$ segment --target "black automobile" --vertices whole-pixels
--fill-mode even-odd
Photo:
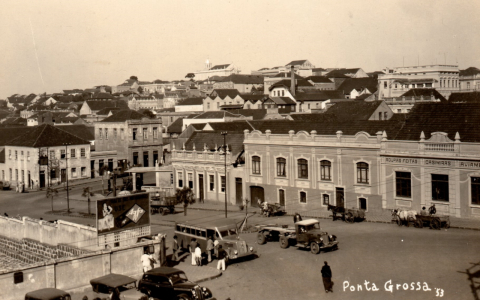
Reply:
[[[156,299],[167,300],[205,300],[203,299],[217,300],[212,297],[212,293],[208,288],[200,286],[194,282],[189,281],[185,273],[179,269],[167,267],[159,267],[146,272],[140,281],[138,289],[142,292]]]
[[[70,294],[62,290],[61,290],[54,288],[45,288],[37,290],[30,292],[28,292],[25,296],[25,300],[71,300],[71,298]]]

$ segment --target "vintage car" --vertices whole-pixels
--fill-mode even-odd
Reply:
[[[54,288],[45,288],[37,290],[30,292],[28,292],[25,296],[25,300],[71,300],[71,298],[70,294],[62,290],[61,290]]]
[[[179,245],[184,249],[188,249],[192,238],[195,238],[201,249],[203,254],[206,252],[207,240],[209,236],[217,240],[222,247],[227,253],[229,259],[235,259],[243,257],[255,255],[256,253],[255,249],[247,244],[238,234],[237,227],[235,220],[226,218],[207,221],[189,221],[176,223],[175,230],[175,234],[178,238]]]
[[[310,250],[313,254],[317,254],[322,250],[326,251],[331,250],[338,250],[338,243],[336,235],[330,235],[326,232],[321,230],[319,221],[315,219],[308,219],[296,222],[294,228],[286,226],[272,225],[262,225],[258,226],[257,243],[261,245],[266,243],[269,240],[279,241],[281,248],[287,248],[290,246],[295,246],[305,248],[310,248]]]
[[[0,189],[3,190],[9,190],[10,188],[10,183],[7,181],[0,181]]]
[[[176,268],[164,267],[159,267],[146,272],[139,282],[139,290],[155,299],[170,300],[170,299],[181,300],[205,300],[203,299],[217,300],[212,297],[212,293],[208,288],[200,286],[194,282],[189,281],[184,272]]]
[[[117,274],[112,273],[107,275],[90,280],[90,283],[94,292],[101,294],[101,298],[111,294],[114,289],[118,287],[121,297],[121,299],[140,300],[146,299],[146,295],[140,292],[137,288],[137,280],[131,277],[123,275]]]

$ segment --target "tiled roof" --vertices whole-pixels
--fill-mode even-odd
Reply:
[[[231,109],[241,109],[243,108],[243,104],[232,104],[228,105],[220,105],[220,109],[229,109],[227,110],[231,111]]]
[[[167,128],[167,132],[170,133],[181,133],[183,130],[183,118],[178,118]]]
[[[235,132],[236,133],[243,133],[244,130],[247,129],[251,131],[253,128],[248,121],[242,120],[238,121],[228,122],[210,122],[208,123],[212,128],[215,131],[225,131],[229,133]]]
[[[346,101],[337,103],[329,108],[324,114],[332,114],[336,116],[338,120],[342,121],[355,120],[367,120],[371,117],[374,112],[384,101],[374,101],[370,102],[360,101],[356,101]]]
[[[93,96],[89,99],[114,99],[114,98],[111,94],[107,93],[99,92],[92,95]]]
[[[295,105],[296,103],[295,101],[288,97],[270,97],[271,100],[278,105]]]
[[[194,119],[222,119],[226,117],[239,117],[239,115],[236,115],[226,111],[208,111],[194,117]]]
[[[113,113],[123,109],[124,108],[116,107],[107,107],[102,109],[97,112],[97,115],[107,115],[111,112]]]
[[[353,74],[357,73],[360,69],[361,68],[350,68],[346,69],[341,69],[333,70],[326,74],[327,77],[333,77],[342,78],[336,76],[345,76],[348,74]]]
[[[250,94],[243,94],[239,96],[246,101],[250,101],[255,102],[259,100],[261,100],[266,97],[265,95],[261,94],[262,95]]]
[[[313,72],[326,71],[326,69],[322,68],[313,68],[312,70]]]
[[[389,136],[388,139],[407,140],[420,140],[420,135],[423,130],[426,139],[430,138],[431,133],[436,132],[443,132],[447,133],[449,138],[454,140],[456,132],[459,132],[461,142],[480,142],[480,122],[478,122],[478,116],[480,116],[480,103],[461,103],[457,104],[451,103],[423,103],[421,104],[415,104],[411,111],[406,115],[406,119],[401,130],[394,136]]]
[[[169,108],[165,108],[155,110],[158,112],[175,112],[175,108],[173,107]]]
[[[128,104],[124,101],[116,100],[86,100],[87,103],[91,110],[96,111],[98,111],[104,108],[111,107],[128,108]]]
[[[79,145],[90,144],[89,141],[80,138],[56,127],[48,124],[44,124],[35,127],[34,129],[6,143],[6,145],[12,146],[33,147],[44,147],[61,146],[65,144],[74,145]]]
[[[371,94],[363,94],[358,96],[353,100],[364,100],[373,95]]]
[[[34,129],[34,127],[31,127],[23,126],[21,127],[0,127],[0,146],[5,146],[6,143],[30,131]]]
[[[219,132],[203,131],[195,131],[187,141],[185,145],[186,150],[193,150],[193,146],[194,144],[197,151],[203,151],[205,144],[208,150],[215,150],[215,146],[218,148],[222,147],[224,141],[224,137]],[[238,155],[243,149],[244,133],[231,133],[226,135],[226,144],[234,156]]]
[[[175,105],[179,106],[196,105],[203,105],[203,98],[199,97],[194,97],[196,98],[189,98],[185,99]]]
[[[291,72],[284,73],[283,71],[283,73],[279,73],[272,77],[277,78],[285,78],[290,79],[291,77]],[[295,73],[294,74],[294,78],[297,79],[303,79],[305,78]]]
[[[337,121],[336,116],[332,114],[316,113],[295,113],[290,115],[290,116],[294,121],[303,122],[335,122]]]
[[[436,98],[434,99],[439,99],[442,101],[447,101],[436,89],[428,88],[415,88],[409,90],[400,96],[401,97],[406,97],[406,99],[413,97],[417,99],[419,99],[422,95],[426,100],[426,98],[431,96],[432,95]]]
[[[305,78],[305,79],[311,81],[315,83],[333,83],[328,77],[324,76],[310,76]]]
[[[128,79],[123,83],[118,86],[131,86],[136,82],[138,81],[134,79]]]
[[[236,89],[214,89],[211,94],[216,95],[222,99],[223,99],[228,96],[233,99],[234,98],[238,95],[240,95],[239,91]]]
[[[453,93],[449,96],[449,100],[447,101],[454,103],[480,103],[480,92],[471,92],[467,93]]]
[[[27,120],[23,118],[19,117],[8,117],[1,123],[0,124],[2,126],[26,126],[27,124]]]
[[[229,66],[231,65],[229,64],[224,64],[220,65],[216,65],[209,69],[212,70],[220,70],[225,69]]]
[[[291,80],[289,79],[285,79],[275,83],[269,87],[270,92],[273,88],[282,86],[285,87],[290,88]],[[297,80],[296,81],[296,87],[313,87],[313,85],[311,83],[304,79],[299,79]]]
[[[311,90],[313,91],[305,92],[297,92],[294,98],[298,101],[324,101],[330,99],[340,99],[344,98],[344,96],[342,92],[335,90],[327,91],[329,90]]]
[[[377,90],[378,83],[377,79],[376,79],[368,77],[364,78],[349,78],[342,82],[342,84],[338,87],[337,91],[341,91],[345,94],[350,94],[352,90],[356,90],[359,91],[366,88],[372,93],[375,93]]]
[[[263,84],[264,82],[264,78],[263,76],[255,75],[254,75],[232,74],[228,76],[219,81],[224,82],[232,82],[235,84]]]
[[[252,117],[254,121],[255,120],[259,120],[264,118],[267,113],[267,110],[265,109],[230,109],[232,110],[228,110],[228,112],[238,115],[241,115],[247,117]]]
[[[471,76],[480,74],[480,69],[479,69],[475,67],[470,67],[464,70],[460,70],[459,75],[460,76]]]
[[[286,64],[286,66],[290,66],[294,65],[292,66],[300,65],[304,64],[307,60],[295,60],[293,61],[289,62],[291,63]]]
[[[145,117],[145,116],[133,110],[132,110],[126,109],[128,110],[121,110],[117,112],[113,112],[115,113],[109,117],[100,122],[124,122],[128,120],[140,120]]]
[[[81,125],[57,125],[54,127],[56,127],[63,130],[84,140],[90,141],[95,140],[94,128],[93,126]]]

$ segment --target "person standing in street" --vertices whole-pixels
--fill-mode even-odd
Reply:
[[[179,247],[177,237],[175,234],[173,238],[174,239],[173,244],[173,248],[172,246],[173,253],[172,260],[174,261],[178,261],[179,259],[178,255]]]
[[[189,246],[190,247],[190,251],[192,258],[192,263],[191,261],[192,266],[195,266],[196,264],[195,250],[197,243],[195,238],[192,238]]]
[[[196,262],[197,266],[201,266],[202,264],[202,251],[199,244],[197,243],[195,250],[195,252]]]
[[[211,236],[209,236],[207,241],[207,245],[206,250],[207,250],[208,262],[210,263],[212,260],[212,252],[214,248],[214,243]]]
[[[220,270],[225,271],[226,265],[225,267],[225,262],[227,254],[223,248],[222,249],[222,245],[219,245],[218,248],[218,258],[217,269]]]
[[[151,255],[150,255],[145,251],[143,255],[141,256],[141,260],[143,268],[143,271],[144,273],[150,270],[151,270],[151,262],[153,258]]]
[[[333,289],[333,283],[331,280],[332,276],[332,272],[330,267],[326,261],[325,261],[321,271],[322,275],[323,282],[325,290],[326,293],[331,292],[333,292],[332,287]]]
[[[214,244],[214,254],[217,259],[218,259],[218,249],[219,243],[218,239],[215,239]]]

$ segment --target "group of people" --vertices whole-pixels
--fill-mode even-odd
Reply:
[[[420,212],[420,215],[425,216],[432,215],[436,214],[436,211],[435,204],[431,204],[433,205],[429,207],[428,212],[428,214],[426,209],[425,205]]]
[[[217,265],[217,269],[225,271],[226,267],[226,260],[229,258],[226,252],[216,239],[214,240],[210,235],[207,240],[206,252],[207,256],[208,263],[212,262],[212,257],[214,254],[218,261]],[[202,249],[201,251],[200,245],[197,241],[196,238],[192,238],[190,244],[189,243],[190,253],[192,258],[191,262],[192,266],[202,266],[203,258]],[[180,247],[178,243],[178,238],[175,234],[173,244],[173,254],[172,261],[179,261],[179,255]]]

